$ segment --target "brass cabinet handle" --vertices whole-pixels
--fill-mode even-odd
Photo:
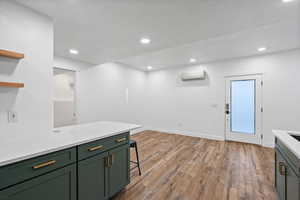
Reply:
[[[108,168],[112,167],[112,166],[114,163],[115,159],[115,155],[113,154],[110,155],[104,158],[105,163],[105,167],[109,167]]]
[[[115,156],[114,154],[111,154],[111,166],[114,164]]]
[[[88,149],[89,152],[90,150],[90,152],[102,149],[104,146],[102,145],[98,145],[100,146],[96,146]]]
[[[109,167],[109,157],[105,157],[105,166],[108,167]]]
[[[284,163],[283,162],[279,162],[279,169],[280,175],[285,176],[286,174],[286,167]]]
[[[109,168],[111,167],[113,163],[113,159],[111,155],[110,155],[106,157],[105,158],[105,166]]]
[[[117,139],[116,142],[120,143],[126,141],[128,139],[126,138],[119,138],[121,139]]]
[[[32,167],[34,169],[38,169],[43,168],[54,164],[57,162],[54,160],[53,160],[40,164],[36,165]]]

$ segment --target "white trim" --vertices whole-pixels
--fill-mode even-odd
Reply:
[[[139,128],[138,128],[130,131],[130,135],[134,135],[143,131],[149,130],[143,127]]]
[[[77,72],[77,70],[71,69],[70,69],[67,67],[60,67],[54,66],[53,69],[63,70],[73,72]]]
[[[151,131],[155,131],[162,132],[170,134],[176,134],[181,135],[194,137],[207,139],[210,140],[225,141],[225,137],[214,135],[201,133],[193,131],[174,130],[172,130],[164,128],[145,127],[144,127],[142,127],[131,131],[130,134],[130,135],[134,135],[147,130]],[[263,143],[262,146],[265,147],[270,148],[274,148],[274,144],[270,143]]]
[[[241,73],[243,74],[238,74],[226,75],[223,77],[228,78],[233,78],[247,76],[262,76],[263,78],[263,73]]]
[[[262,146],[265,147],[270,148],[274,148],[275,146],[275,144],[273,143],[263,143]]]

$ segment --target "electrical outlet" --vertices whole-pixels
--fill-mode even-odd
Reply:
[[[8,111],[8,122],[11,123],[17,123],[18,121],[18,115],[16,111],[10,111],[12,110]]]

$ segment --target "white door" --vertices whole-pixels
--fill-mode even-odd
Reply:
[[[226,78],[226,103],[225,107],[226,123],[226,140],[234,141],[257,144],[261,144],[262,139],[261,135],[262,125],[262,107],[261,103],[262,93],[262,79],[261,75],[250,75],[248,76],[240,76],[230,77]]]

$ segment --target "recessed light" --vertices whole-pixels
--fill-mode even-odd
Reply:
[[[141,38],[140,43],[143,44],[148,44],[152,41],[148,38]]]
[[[286,3],[294,1],[295,0],[282,0],[283,3]]]
[[[261,47],[257,49],[259,52],[262,52],[267,50],[267,48],[265,47]]]
[[[71,49],[68,51],[72,54],[78,55],[76,54],[80,53],[77,51],[79,50]]]
[[[190,63],[196,63],[198,61],[194,58],[191,58],[190,61]]]
[[[154,68],[151,66],[147,66],[147,70],[152,70]]]

